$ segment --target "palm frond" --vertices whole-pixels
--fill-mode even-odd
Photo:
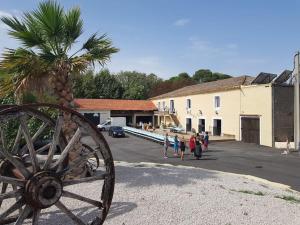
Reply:
[[[3,91],[3,94],[13,90],[16,94],[26,91],[32,91],[34,90],[41,93],[48,88],[46,84],[48,84],[47,80],[49,79],[48,71],[49,69],[46,63],[42,61],[40,57],[32,51],[26,49],[21,48],[17,49],[7,49],[3,54],[3,59],[0,64],[0,68],[6,71],[10,76],[6,77],[2,83],[0,91]]]
[[[105,34],[99,37],[97,37],[97,33],[96,33],[92,35],[91,36],[83,45],[82,49],[89,51],[98,45],[99,41],[102,41],[100,40],[105,39],[106,35]]]
[[[112,41],[104,35],[97,37],[97,34],[93,34],[84,44],[82,49],[86,50],[87,52],[81,56],[85,58],[86,62],[87,61],[91,64],[95,64],[93,63],[98,62],[101,66],[105,65],[108,60],[109,62],[111,55],[114,53],[118,53],[119,49],[112,46]]]
[[[72,73],[75,74],[79,74],[85,71],[88,67],[90,63],[85,57],[75,57],[73,58],[72,58],[70,62],[71,66]]]
[[[27,30],[26,25],[23,23],[16,17],[15,16],[11,17],[3,16],[5,17],[1,17],[1,21],[8,26],[11,30],[11,31],[15,31],[22,32]]]
[[[47,1],[45,2],[41,2],[39,5],[38,9],[31,13],[35,20],[36,20],[40,27],[44,37],[45,37],[45,41],[48,41],[51,46],[53,50],[56,54],[61,54],[62,52],[62,48],[61,44],[63,43],[64,39],[64,12],[63,8],[59,4],[54,1]]]
[[[81,18],[80,17],[80,9],[76,7],[70,10],[65,14],[64,19],[64,24],[65,42],[65,46],[66,48],[70,48],[71,46],[80,35],[82,34],[83,30],[83,22]]]

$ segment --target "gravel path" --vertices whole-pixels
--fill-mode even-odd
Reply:
[[[300,225],[300,203],[284,200],[277,197],[289,196],[300,200],[300,194],[282,185],[275,185],[266,181],[260,181],[247,177],[202,169],[143,163],[133,164],[118,162],[116,166],[117,179],[113,203],[107,220],[105,225],[168,225],[172,224],[189,225],[291,225]],[[51,214],[47,216],[43,214],[43,219],[40,224],[71,224],[68,218],[62,215],[54,206]],[[75,212],[87,218],[94,216],[95,212],[91,207],[80,202],[63,199],[66,204],[76,210]],[[97,198],[100,194],[99,188],[94,184],[86,184],[86,186],[79,188],[75,186],[70,190],[79,193],[88,188],[87,196]]]

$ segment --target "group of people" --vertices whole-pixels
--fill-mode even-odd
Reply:
[[[195,135],[191,135],[190,140],[189,138],[188,146],[190,150],[190,152],[194,154],[194,156],[198,161],[202,156],[202,152],[208,150],[209,137],[208,132],[201,132],[203,133],[198,133]],[[180,156],[181,160],[184,160],[184,155],[187,145],[186,147],[186,142],[183,135],[180,139],[179,139],[177,135],[175,135],[174,140],[174,155],[176,156]],[[168,158],[167,153],[168,148],[170,145],[168,133],[166,133],[164,139],[164,159]],[[179,154],[179,150],[180,148],[180,152]]]

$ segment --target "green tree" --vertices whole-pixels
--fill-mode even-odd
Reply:
[[[214,81],[222,79],[226,79],[231,77],[232,76],[216,72],[212,72],[211,70],[207,69],[200,69],[195,72],[193,76],[193,79],[199,83],[210,82],[210,81]]]
[[[152,97],[160,95],[177,89],[187,86],[192,85],[196,83],[196,81],[191,78],[188,73],[183,73],[185,72],[181,73],[176,76],[172,77],[169,79],[165,81],[160,82],[153,86],[149,94],[149,97]]]
[[[56,1],[50,1],[41,2],[36,10],[29,12],[23,14],[22,18],[12,17],[1,17],[2,22],[9,27],[9,35],[17,40],[21,43],[20,47],[13,49],[7,49],[3,54],[0,63],[0,68],[11,76],[6,77],[4,83],[0,88],[0,93],[5,94],[6,91],[12,91],[18,94],[35,91],[37,93],[52,92],[56,98],[57,103],[66,107],[74,107],[73,86],[71,76],[74,74],[80,74],[96,63],[103,65],[110,59],[112,54],[118,52],[118,49],[112,46],[112,42],[104,35],[100,36],[93,34],[83,43],[79,49],[74,49],[75,43],[79,43],[79,38],[83,31],[83,22],[79,8],[75,8],[65,11]],[[77,129],[76,125],[68,115],[64,113],[64,121],[63,130],[67,139],[71,138]],[[73,151],[73,159],[79,157],[81,149],[80,143]]]
[[[96,88],[94,75],[93,71],[90,70],[82,76],[82,90],[83,88],[85,98],[97,98],[97,92]]]
[[[109,70],[102,70],[97,74],[96,74],[95,78],[94,78],[96,90],[96,98],[102,98],[115,99],[122,98],[123,93],[123,89],[121,83],[116,79],[115,75],[110,74]]]
[[[154,74],[152,74],[146,75],[145,73],[141,73],[134,71],[122,71],[116,75],[117,80],[119,81],[124,91],[123,92],[122,98],[127,99],[148,99],[151,89],[158,83],[163,81]]]
[[[79,74],[86,70],[89,66],[98,63],[103,66],[110,58],[112,54],[119,50],[112,46],[112,42],[105,35],[99,36],[94,34],[77,50],[73,49],[74,44],[83,32],[83,23],[79,8],[73,8],[68,11],[64,11],[63,7],[53,0],[39,3],[38,9],[28,13],[24,13],[23,17],[20,19],[16,17],[1,17],[2,22],[9,27],[9,35],[21,42],[21,46],[16,49],[7,49],[3,54],[0,64],[0,68],[12,75],[5,79],[7,84],[4,88],[10,86],[17,93],[21,93],[25,90],[37,89],[41,93],[41,87],[46,88],[53,91],[57,98],[58,103],[68,107],[73,107],[73,96],[71,79],[70,78],[72,74]]]
[[[198,70],[194,73],[193,78],[196,81],[200,83],[211,81],[212,77],[212,73],[213,74],[209,69],[201,69],[199,70]]]

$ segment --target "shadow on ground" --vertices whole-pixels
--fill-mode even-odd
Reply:
[[[154,185],[173,185],[181,187],[182,186],[196,183],[197,180],[211,179],[216,177],[216,173],[212,171],[202,170],[198,169],[178,167],[174,166],[170,167],[159,164],[152,164],[151,168],[148,164],[139,163],[132,166],[128,166],[116,165],[116,183],[125,183],[129,187],[144,187]],[[133,173],[136,176],[132,176]]]
[[[106,219],[107,220],[111,219],[120,215],[125,214],[137,208],[137,204],[130,202],[113,202],[109,211],[109,213]],[[71,224],[72,222],[69,217],[68,217],[59,210],[56,210],[51,212],[50,214],[46,213],[47,217],[41,217],[39,223],[40,224],[53,224],[57,225],[66,224]],[[72,212],[84,221],[90,221],[94,218],[98,216],[100,211],[96,209],[94,208],[96,207],[81,207],[83,208],[78,208],[74,210],[72,210]]]

